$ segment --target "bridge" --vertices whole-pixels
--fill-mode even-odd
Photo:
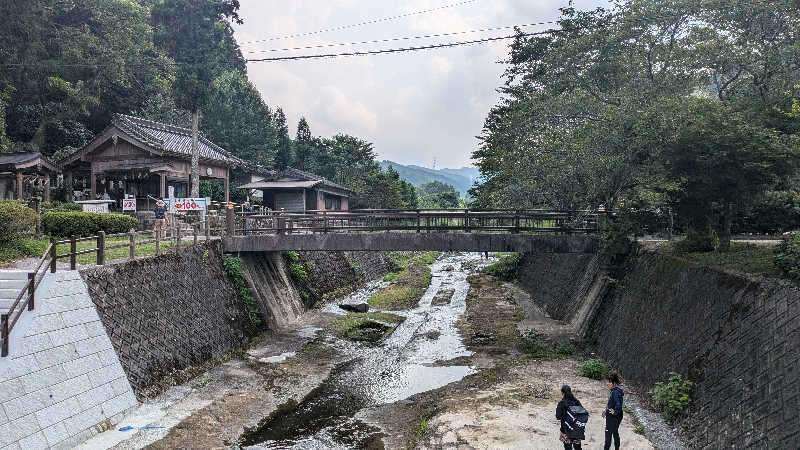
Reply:
[[[551,253],[594,253],[597,248],[596,234],[600,231],[605,220],[605,213],[596,211],[515,210],[510,211],[442,210],[361,210],[350,212],[315,211],[304,213],[235,214],[229,210],[224,245],[226,252],[251,252],[295,250],[304,251],[410,251],[427,250],[450,251],[501,251]]]

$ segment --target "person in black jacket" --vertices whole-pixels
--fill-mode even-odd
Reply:
[[[564,450],[581,450],[581,441],[585,439],[584,428],[577,428],[571,429],[566,421],[568,408],[571,406],[581,406],[581,404],[571,392],[571,388],[567,385],[563,385],[561,389],[563,396],[562,400],[558,403],[556,411],[556,417],[560,422],[560,440],[564,445]]]
[[[604,415],[606,420],[605,437],[604,450],[610,450],[611,442],[613,437],[614,445],[616,450],[620,450],[620,438],[618,430],[623,417],[623,409],[622,411],[624,393],[620,387],[621,381],[619,375],[614,371],[610,371],[607,377],[606,382],[610,390],[610,394]]]

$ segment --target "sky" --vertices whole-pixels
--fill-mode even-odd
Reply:
[[[509,40],[481,44],[394,54],[332,58],[313,60],[248,63],[248,76],[271,108],[282,107],[287,116],[292,137],[301,116],[308,121],[313,135],[328,137],[338,133],[354,135],[372,143],[379,157],[400,163],[432,167],[435,158],[438,168],[472,166],[471,155],[478,145],[483,123],[489,111],[501,98],[497,90],[502,84],[503,60],[507,58]],[[556,20],[559,8],[567,5],[568,0],[413,0],[401,1],[377,0],[241,0],[240,16],[245,24],[236,26],[236,37],[246,58],[385,49],[461,41],[514,34],[510,29],[383,43],[336,46],[326,48],[275,52],[270,50],[466,31]],[[317,31],[427,10],[439,8],[430,12],[322,33]],[[584,9],[607,5],[604,0],[575,0],[574,7]],[[547,29],[554,25],[523,27],[526,32]],[[288,38],[283,37],[297,34],[307,35]]]

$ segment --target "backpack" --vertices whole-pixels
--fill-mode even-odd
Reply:
[[[572,439],[584,439],[585,428],[589,418],[589,413],[581,405],[572,405],[567,408],[566,412],[566,416],[564,420],[564,425],[567,430],[567,436]]]

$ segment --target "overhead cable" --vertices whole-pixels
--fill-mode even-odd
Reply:
[[[366,25],[373,24],[395,20],[411,16],[423,14],[477,2],[479,0],[466,0],[425,10],[406,13],[394,16],[370,20],[352,24],[334,27],[315,31],[299,33],[254,40],[237,42],[241,45],[280,40],[313,35],[353,28]]]

